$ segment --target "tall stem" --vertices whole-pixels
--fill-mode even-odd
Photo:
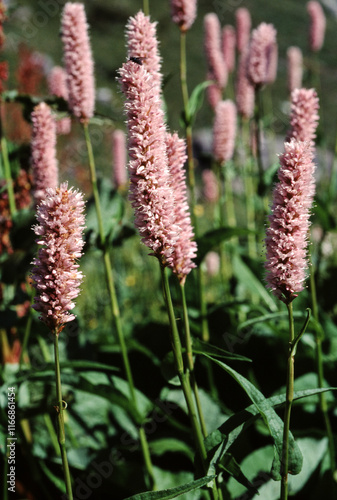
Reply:
[[[58,424],[57,434],[59,443],[62,461],[67,496],[69,500],[73,500],[73,496],[72,491],[70,474],[67,457],[65,443],[64,416],[64,411],[62,395],[61,379],[60,370],[59,356],[58,339],[58,333],[53,331],[54,337],[54,343],[55,365],[56,387],[56,392],[57,402],[58,406],[56,408],[57,412]]]
[[[4,168],[8,198],[10,211],[12,218],[16,213],[16,208],[14,190],[13,185],[13,181],[11,173],[11,169],[9,161],[7,143],[5,137],[1,137],[1,151]]]
[[[180,339],[177,327],[172,301],[166,269],[163,265],[160,264],[164,296],[166,306],[170,324],[170,330],[171,344],[175,362],[176,368],[179,378],[190,418],[192,429],[194,435],[195,443],[202,468],[204,473],[207,473],[207,455],[204,444],[202,432],[193,400],[189,376],[185,372]],[[218,500],[218,495],[215,483],[212,492],[214,500]]]
[[[184,112],[185,120],[185,128],[187,151],[188,160],[187,167],[187,175],[190,197],[190,208],[192,224],[194,228],[195,235],[197,238],[199,234],[198,225],[195,208],[196,203],[195,190],[194,160],[193,155],[193,142],[192,129],[189,111],[189,97],[187,83],[186,47],[186,32],[180,31],[180,78]],[[205,301],[205,296],[203,288],[203,278],[201,268],[198,267],[197,272],[198,292],[199,304],[201,316],[201,321],[202,339],[207,342],[210,338],[207,315],[207,305]]]
[[[293,310],[292,303],[287,304],[289,323],[289,341],[287,365],[286,397],[284,419],[283,442],[282,450],[281,473],[282,477],[281,482],[281,500],[287,500],[288,496],[288,466],[289,444],[289,434],[291,410],[293,400],[294,388],[294,359],[293,342],[295,337],[294,334],[294,329]]]
[[[109,251],[105,242],[105,238],[99,193],[97,183],[96,170],[93,152],[88,128],[88,124],[84,124],[84,129],[85,137],[88,153],[89,164],[91,180],[96,210],[100,238],[106,275],[113,321],[121,351],[122,359],[125,373],[129,388],[130,397],[134,407],[137,411],[138,406],[134,383],[123,331],[122,326],[114,279]],[[155,489],[155,479],[146,435],[143,427],[139,427],[139,433],[140,443],[142,451],[144,462],[151,484],[152,489]]]
[[[189,370],[192,388],[194,395],[198,413],[200,423],[202,432],[204,437],[208,436],[207,435],[207,430],[205,421],[202,409],[198,388],[195,375],[191,336],[188,315],[185,290],[185,286],[181,282],[180,286],[182,302],[183,310],[183,318],[185,333],[185,345],[186,351],[187,365]]]
[[[143,0],[143,11],[146,16],[150,15],[149,14],[149,0]]]

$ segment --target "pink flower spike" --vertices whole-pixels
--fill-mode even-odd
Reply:
[[[59,66],[54,66],[50,72],[48,78],[48,87],[51,94],[62,98],[66,101],[68,101],[68,97],[67,76],[66,72],[63,68]],[[70,133],[71,129],[71,120],[69,117],[65,117],[58,120],[56,120],[56,133],[61,135],[65,135]]]
[[[228,72],[232,73],[235,67],[235,54],[236,38],[236,34],[234,29],[231,25],[226,25],[222,31],[222,50],[224,59]]]
[[[215,117],[213,129],[213,153],[216,160],[221,163],[228,161],[232,158],[234,151],[236,132],[237,118],[236,105],[230,100],[225,100],[218,103],[215,110]]]
[[[204,41],[205,51],[209,73],[222,90],[227,85],[228,73],[223,56],[221,46],[221,28],[219,20],[216,14],[211,13],[204,16]]]
[[[312,52],[318,52],[322,48],[324,41],[326,25],[326,20],[324,12],[321,5],[318,1],[309,1],[307,4],[307,10],[309,14],[310,18],[309,46]]]
[[[84,243],[82,235],[84,228],[84,203],[82,194],[68,187],[67,183],[63,183],[59,188],[47,189],[45,198],[38,207],[36,217],[39,224],[32,228],[38,237],[37,242],[41,247],[38,253],[38,257],[33,260],[34,267],[32,273],[33,285],[37,292],[33,308],[40,313],[40,318],[49,328],[52,332],[58,335],[62,330],[66,323],[74,319],[75,315],[68,313],[74,306],[73,300],[79,295],[79,287],[84,277],[78,269],[77,261],[81,256]]]
[[[212,203],[216,202],[219,198],[219,194],[218,183],[216,177],[216,176],[213,171],[209,169],[202,170],[203,192],[204,196],[206,200],[207,201]]]
[[[270,57],[270,61],[269,62],[267,75],[266,82],[267,84],[271,84],[274,83],[277,77],[278,61],[278,47],[276,43],[272,46]]]
[[[135,211],[135,224],[142,238],[142,242],[152,250],[152,254],[158,258],[162,265],[170,265],[173,259],[172,254],[180,229],[175,223],[175,214],[174,207],[175,203],[173,191],[170,185],[166,148],[166,131],[158,86],[149,72],[141,65],[131,60],[124,64],[119,71],[122,90],[126,98],[125,110],[127,115],[129,163],[128,167],[130,180],[130,200]]]
[[[254,87],[248,79],[246,70],[247,66],[247,59],[248,53],[246,49],[241,55],[240,58],[236,84],[236,103],[239,113],[243,118],[248,119],[252,117],[254,113],[255,95]]]
[[[153,77],[160,90],[162,81],[161,66],[161,60],[159,55],[158,42],[156,34],[156,22],[151,23],[150,18],[141,11],[134,17],[131,17],[128,22],[126,28],[128,54],[128,58],[134,58],[140,62]]]
[[[270,224],[267,230],[265,242],[266,246],[266,261],[265,265],[267,286],[276,297],[288,304],[303,290],[307,267],[307,251],[310,210],[312,205],[315,188],[313,154],[309,143],[298,142],[293,138],[290,143],[285,143],[285,151],[280,157],[280,166],[278,174],[279,181],[273,192],[273,198],[272,213],[269,217]]]
[[[127,183],[127,173],[126,166],[127,162],[126,139],[124,132],[121,130],[116,129],[112,135],[113,157],[113,171],[114,183],[116,188],[124,187]]]
[[[294,89],[291,95],[291,108],[290,125],[291,127],[287,139],[289,140],[293,138],[297,140],[297,141],[308,142],[313,146],[315,145],[316,131],[318,125],[319,117],[318,111],[319,109],[319,102],[316,91],[313,89],[308,89],[302,88],[300,89]]]
[[[273,57],[275,57],[276,31],[272,24],[261,23],[252,33],[248,54],[247,67],[247,74],[248,78],[255,87],[260,87],[269,82],[270,75],[270,67],[273,62]]]
[[[303,58],[302,51],[297,47],[293,46],[288,48],[287,52],[288,80],[288,89],[290,93],[296,88],[302,88],[303,64]]]
[[[64,57],[65,67],[67,74],[67,84],[69,95],[69,106],[74,116],[84,122],[88,122],[94,113],[95,101],[94,67],[84,6],[82,3],[75,3],[67,2],[64,7],[62,17],[61,35],[64,47]]]
[[[170,0],[171,6],[171,13],[172,21],[177,24],[182,32],[185,32],[189,30],[194,22],[197,14],[197,0]]]
[[[235,11],[236,23],[236,42],[237,48],[240,53],[246,49],[249,43],[251,26],[251,19],[250,12],[245,8],[240,8]]]
[[[34,197],[36,206],[44,199],[47,188],[55,188],[58,184],[58,169],[56,157],[56,130],[55,121],[52,115],[51,110],[46,103],[42,102],[35,107],[31,115],[32,125],[31,154],[31,161],[33,173]]]
[[[192,269],[196,267],[192,260],[196,257],[197,249],[196,241],[193,241],[194,236],[187,199],[187,190],[185,176],[184,165],[187,159],[185,141],[179,138],[177,134],[172,134],[166,133],[166,140],[169,170],[170,172],[171,185],[175,198],[175,222],[181,229],[178,239],[174,247],[172,263],[169,265],[177,276],[181,284],[184,284],[186,277]]]

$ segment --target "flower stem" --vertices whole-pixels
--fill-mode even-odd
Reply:
[[[185,128],[187,151],[188,160],[187,167],[187,177],[190,195],[190,208],[192,224],[194,228],[195,236],[197,238],[199,233],[195,207],[196,206],[195,189],[194,161],[193,156],[193,141],[191,119],[189,112],[189,99],[187,83],[186,54],[186,32],[180,31],[180,78],[184,112],[185,122]],[[201,318],[202,339],[205,341],[209,341],[209,330],[207,316],[207,305],[205,301],[205,297],[203,287],[203,278],[201,268],[198,267],[197,272],[199,303]]]
[[[72,500],[73,498],[70,473],[68,463],[65,444],[64,416],[64,410],[62,396],[61,380],[60,371],[59,355],[58,340],[58,333],[53,331],[54,337],[54,343],[55,365],[56,387],[56,392],[57,402],[58,406],[56,407],[58,422],[58,426],[57,433],[60,449],[62,461],[67,496],[68,500]]]
[[[204,443],[202,432],[193,400],[189,376],[188,372],[185,373],[180,339],[177,327],[172,301],[166,269],[163,265],[160,264],[164,296],[166,306],[170,324],[170,328],[171,344],[177,372],[179,377],[189,415],[194,436],[195,443],[202,469],[205,474],[207,473],[207,455]],[[212,489],[213,499],[218,500],[218,494],[215,482]]]
[[[10,211],[12,218],[16,213],[16,208],[14,191],[13,186],[13,182],[9,160],[8,153],[7,142],[5,137],[1,137],[1,151],[4,168],[5,176],[7,187],[8,198]]]
[[[295,338],[294,333],[293,306],[291,302],[287,304],[289,323],[289,342],[287,366],[286,396],[285,410],[284,415],[283,445],[282,448],[282,459],[281,464],[282,468],[281,472],[282,476],[281,483],[281,495],[280,500],[287,500],[288,496],[288,466],[289,444],[289,434],[291,410],[293,400],[294,388],[294,357],[293,342]]]
[[[207,432],[206,425],[202,409],[201,404],[198,388],[195,376],[193,355],[192,348],[192,344],[190,330],[187,307],[185,289],[185,285],[181,283],[180,286],[182,302],[183,310],[183,318],[185,333],[185,345],[186,351],[187,365],[189,370],[190,378],[198,413],[200,423],[202,432],[204,437],[207,437]]]
[[[138,406],[134,383],[126,345],[122,326],[114,279],[109,251],[105,243],[105,239],[99,193],[97,185],[96,170],[93,152],[88,128],[88,124],[84,124],[84,130],[88,153],[91,180],[96,210],[100,238],[109,294],[113,321],[121,351],[125,374],[129,387],[130,397],[136,411]],[[145,465],[150,481],[152,489],[155,489],[155,481],[153,469],[149,451],[149,447],[144,430],[141,426],[139,429],[139,435],[141,447]]]
[[[149,14],[149,0],[143,0],[143,9],[144,15],[148,16]]]

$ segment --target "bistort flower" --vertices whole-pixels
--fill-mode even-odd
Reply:
[[[309,14],[310,18],[310,22],[309,41],[310,50],[314,52],[318,52],[322,48],[324,41],[326,25],[326,20],[325,15],[321,4],[317,1],[312,0],[307,3],[307,10]]]
[[[67,83],[69,95],[69,106],[75,117],[86,123],[94,114],[95,100],[94,68],[92,55],[84,6],[82,3],[75,3],[67,2],[64,7],[62,16],[61,35],[64,47],[64,61],[67,74]]]
[[[46,103],[42,102],[35,107],[31,115],[32,125],[31,154],[31,160],[33,175],[33,189],[35,204],[39,204],[44,197],[47,188],[55,188],[58,184],[58,167],[56,157],[56,128],[55,121],[50,108]]]
[[[215,116],[213,130],[213,153],[216,160],[222,163],[231,159],[233,155],[235,143],[236,133],[237,118],[236,105],[229,99],[224,101],[220,101],[215,108]]]
[[[260,87],[269,82],[271,74],[270,66],[274,64],[276,37],[276,30],[272,24],[261,23],[255,30],[253,30],[249,47],[247,66],[247,75],[252,84],[256,87]]]
[[[275,296],[287,304],[291,302],[304,287],[304,282],[307,276],[307,255],[308,235],[310,211],[312,204],[315,190],[313,154],[310,143],[298,142],[294,139],[284,145],[285,151],[280,157],[280,167],[278,173],[279,181],[274,188],[273,195],[272,213],[269,217],[270,224],[267,230],[265,242],[266,248],[266,261],[265,265],[267,285]]]
[[[188,31],[191,27],[196,17],[197,13],[197,0],[171,0],[171,13],[172,21],[177,24],[182,32]]]
[[[210,13],[204,16],[204,45],[209,75],[214,79],[218,86],[222,89],[227,85],[228,73],[222,52],[221,41],[221,26],[218,17],[215,13]]]
[[[294,89],[291,95],[291,101],[290,130],[288,134],[288,139],[294,138],[298,141],[309,142],[313,147],[315,143],[316,133],[319,117],[318,111],[319,107],[319,102],[316,91],[313,89],[308,89],[303,88],[299,89]]]
[[[254,113],[255,95],[254,87],[251,83],[247,77],[246,66],[247,68],[247,59],[248,53],[245,49],[240,56],[236,85],[236,103],[238,112],[243,118],[248,119],[252,117]]]
[[[51,94],[62,98],[66,101],[68,101],[67,72],[60,66],[54,66],[50,72],[48,78],[48,89]],[[71,121],[70,117],[64,117],[56,121],[56,130],[57,134],[64,135],[70,133],[71,127]]]
[[[303,64],[303,57],[301,49],[295,46],[290,46],[287,51],[287,65],[288,85],[288,89],[290,93],[296,88],[302,88]]]
[[[84,277],[78,269],[77,261],[81,256],[84,243],[82,236],[84,227],[84,203],[82,194],[68,187],[67,182],[54,189],[46,189],[46,196],[37,209],[37,218],[38,224],[32,228],[38,237],[37,242],[41,247],[38,253],[38,257],[33,260],[34,267],[32,273],[33,285],[37,292],[33,308],[40,313],[39,317],[49,328],[54,333],[59,335],[66,323],[74,319],[75,315],[68,313],[75,305],[73,301],[79,294],[79,287]]]
[[[166,143],[171,186],[173,190],[175,199],[175,221],[180,230],[178,238],[174,246],[171,266],[172,270],[177,276],[181,284],[184,284],[186,277],[192,269],[196,267],[192,259],[196,258],[197,244],[193,240],[194,236],[187,197],[187,191],[184,166],[187,159],[185,141],[179,138],[176,133],[173,134],[167,133],[166,138]]]
[[[130,190],[130,200],[135,212],[135,224],[142,238],[142,242],[152,250],[152,254],[158,258],[162,265],[171,265],[173,257],[173,250],[180,231],[175,223],[174,196],[170,183],[166,147],[166,130],[158,85],[144,66],[129,59],[119,71],[122,90],[126,98],[125,108],[127,116],[128,138]]]
[[[251,22],[251,18],[249,10],[243,7],[236,10],[235,14],[236,22],[236,42],[237,48],[240,53],[246,49],[249,43],[250,36]]]
[[[156,22],[151,23],[150,18],[141,11],[134,17],[131,17],[128,22],[126,27],[128,58],[134,58],[139,64],[143,65],[152,76],[160,90],[161,86],[162,77],[161,70],[161,61],[159,53],[157,36],[156,35]]]
[[[112,135],[113,162],[113,174],[114,184],[116,188],[122,187],[127,184],[127,162],[126,139],[125,134],[121,129],[116,129]]]

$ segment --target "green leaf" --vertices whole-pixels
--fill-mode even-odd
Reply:
[[[195,490],[199,489],[207,484],[213,480],[215,476],[207,476],[180,486],[159,491],[151,491],[138,494],[132,496],[127,498],[126,500],[149,500],[170,499],[175,498],[185,493]]]
[[[206,354],[204,355],[217,364],[235,379],[244,390],[252,401],[263,419],[272,437],[273,437],[276,450],[275,458],[275,462],[273,470],[275,479],[281,479],[280,462],[280,457],[282,457],[283,427],[283,423],[279,416],[275,412],[271,404],[255,386],[237,372],[224,363]],[[289,471],[293,474],[297,474],[301,471],[302,463],[302,455],[291,433],[289,434]]]
[[[205,440],[205,446],[210,462],[209,472],[214,472],[217,463],[241,433],[244,430],[253,423],[256,419],[260,417],[260,413],[258,409],[255,405],[250,405],[249,407],[231,416],[217,429],[209,434]],[[304,398],[316,395],[320,393],[332,390],[337,390],[337,388],[325,388],[321,389],[310,389],[294,392],[294,402]],[[266,400],[272,407],[284,404],[286,398],[284,393],[276,396],[271,397]]]
[[[233,270],[235,275],[239,282],[243,283],[245,287],[255,294],[259,295],[260,297],[272,311],[277,311],[277,307],[270,293],[266,289],[265,287],[249,268],[237,254],[235,254],[232,259]]]
[[[207,87],[214,83],[211,81],[204,81],[197,85],[193,90],[189,99],[188,106],[188,117],[186,117],[187,121],[188,121],[187,125],[193,124],[196,117],[197,113],[201,108],[203,103],[204,98],[204,94]]]
[[[240,466],[235,459],[230,453],[226,453],[221,459],[219,463],[219,468],[225,470],[241,484],[247,488],[249,492],[254,493],[258,493],[257,489],[254,486],[243,473]]]
[[[193,338],[193,352],[196,354],[207,354],[218,358],[235,360],[238,361],[244,361],[251,362],[251,359],[222,349],[216,346],[214,346],[197,338]]]
[[[171,438],[163,438],[155,441],[151,441],[150,446],[151,455],[161,456],[167,453],[176,453],[174,452],[184,453],[192,462],[194,457],[194,452],[189,445],[179,439]]]
[[[181,385],[179,377],[177,374],[177,370],[172,350],[171,352],[170,350],[165,356],[161,364],[161,372],[166,381],[172,385],[176,386],[180,386]]]
[[[198,248],[198,254],[195,260],[196,264],[199,265],[210,250],[220,243],[233,237],[234,236],[244,236],[253,232],[245,228],[229,227],[223,227],[213,230],[209,231],[200,237],[196,240]]]

